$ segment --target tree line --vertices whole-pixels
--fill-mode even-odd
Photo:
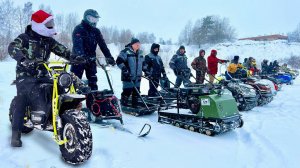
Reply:
[[[183,43],[187,45],[196,45],[200,46],[203,44],[213,44],[225,42],[230,41],[232,41],[236,39],[236,34],[235,29],[231,26],[228,18],[222,18],[218,16],[210,15],[212,16],[207,16],[197,20],[196,20],[194,24],[192,21],[188,21],[184,28],[180,34],[178,39],[179,43]]]

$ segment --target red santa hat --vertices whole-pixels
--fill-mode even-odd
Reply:
[[[32,30],[39,34],[43,36],[50,37],[51,37],[56,34],[56,31],[52,28],[47,28],[45,24],[54,19],[52,15],[42,10],[38,10],[38,11],[32,14],[31,20]]]

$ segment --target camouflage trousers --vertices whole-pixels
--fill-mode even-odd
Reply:
[[[196,83],[199,84],[203,84],[205,79],[205,75],[206,73],[202,71],[196,71]]]

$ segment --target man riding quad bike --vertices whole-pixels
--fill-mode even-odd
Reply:
[[[65,72],[66,68],[56,67],[50,68],[45,64],[48,60],[51,52],[68,60],[71,59],[70,51],[64,46],[52,38],[56,33],[54,29],[54,23],[53,16],[41,10],[32,14],[32,18],[31,25],[27,26],[25,33],[21,34],[9,45],[8,50],[11,57],[17,61],[16,74],[16,79],[17,95],[12,101],[10,111],[10,116],[12,124],[12,130],[11,147],[22,147],[21,133],[27,133],[31,131],[35,128],[47,131],[53,131],[54,139],[60,147],[63,159],[68,162],[74,164],[84,163],[91,155],[92,149],[92,136],[90,128],[83,113],[77,108],[84,97],[75,94],[71,95],[67,94],[66,90],[69,90],[72,82],[70,75]]]

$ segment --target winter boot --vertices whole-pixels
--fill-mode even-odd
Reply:
[[[121,99],[120,102],[122,106],[129,106],[128,101],[129,98],[127,96],[121,95]]]
[[[11,144],[12,147],[22,147],[21,134],[21,132],[19,131],[12,131]]]
[[[138,104],[138,97],[136,96],[132,96],[132,108],[137,108]]]

